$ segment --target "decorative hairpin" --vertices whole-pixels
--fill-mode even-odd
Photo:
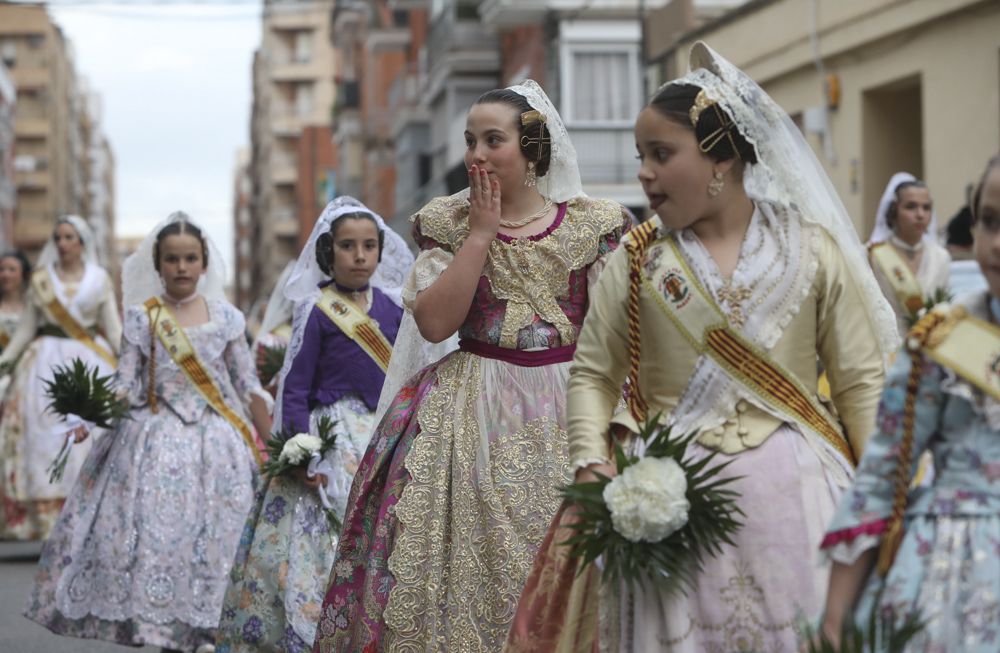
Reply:
[[[533,122],[539,122],[546,123],[547,119],[545,115],[538,111],[533,109],[525,112],[521,114],[521,125],[527,125]]]
[[[699,142],[699,149],[706,154],[713,149],[723,138],[728,138],[734,154],[738,159],[742,159],[731,131],[735,124],[721,109],[716,101],[708,97],[703,88],[697,95],[694,103],[688,113],[693,127],[697,128],[698,121],[702,112],[706,109],[713,108],[719,121],[720,127],[713,131]]]
[[[551,140],[548,136],[544,136],[545,130],[546,116],[537,110],[530,110],[521,114],[521,121],[522,125],[526,126],[536,122],[543,123],[539,127],[537,137],[531,137],[527,135],[523,135],[520,140],[521,147],[527,147],[533,144],[538,144],[537,161],[541,161],[542,151],[542,146],[551,145]]]
[[[710,98],[704,88],[698,93],[692,106],[689,110],[689,116],[692,126],[696,127],[701,113],[707,108],[717,104],[716,101]]]

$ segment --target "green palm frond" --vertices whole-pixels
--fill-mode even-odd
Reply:
[[[833,643],[823,634],[818,634],[810,624],[805,624],[802,629],[802,636],[808,647],[807,653],[903,653],[912,640],[925,629],[927,622],[918,612],[910,612],[899,624],[894,612],[878,615],[872,614],[865,629],[852,623],[846,624],[842,631],[839,645]]]
[[[570,547],[570,556],[581,558],[581,570],[600,556],[603,561],[604,581],[622,580],[631,585],[651,582],[669,592],[691,589],[706,559],[719,554],[725,544],[733,545],[733,535],[742,527],[743,513],[737,505],[739,494],[729,486],[740,477],[719,477],[730,461],[713,465],[714,453],[696,461],[685,457],[688,446],[695,440],[696,432],[674,439],[669,427],[660,426],[658,415],[646,422],[639,436],[646,444],[645,457],[672,458],[681,466],[687,478],[687,499],[690,504],[687,524],[660,542],[632,542],[614,530],[611,515],[603,497],[603,490],[612,479],[598,473],[599,481],[571,484],[560,489],[563,497],[578,506],[578,521],[570,526],[576,533],[562,543]],[[618,475],[638,461],[639,457],[627,455],[620,445],[615,444],[615,460]]]
[[[44,381],[46,394],[50,400],[49,407],[52,411],[62,416],[74,414],[103,428],[111,428],[121,419],[128,415],[130,408],[128,401],[120,396],[113,385],[114,375],[101,376],[97,367],[90,367],[79,358],[75,358],[67,365],[54,367],[52,380]]]
[[[262,385],[267,386],[276,376],[280,371],[284,363],[287,347],[283,346],[264,346],[258,369],[258,374]]]
[[[75,358],[67,365],[54,367],[52,379],[44,381],[46,394],[49,399],[49,409],[63,417],[73,414],[102,428],[111,428],[122,419],[128,417],[130,406],[126,398],[120,397],[113,385],[114,375],[101,376],[97,367],[90,367],[79,358]],[[50,475],[50,482],[54,483],[62,478],[69,457],[71,442],[68,436],[56,457],[47,469]]]

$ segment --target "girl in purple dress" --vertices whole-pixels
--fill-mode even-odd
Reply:
[[[332,510],[341,520],[353,477],[374,426],[373,418],[402,313],[399,296],[404,273],[414,260],[403,239],[388,228],[382,219],[353,198],[342,197],[326,206],[284,288],[284,295],[295,304],[292,335],[280,376],[274,423],[290,434],[318,432],[318,420],[328,418],[335,424],[336,446],[321,459],[317,453],[307,472],[272,478],[260,494],[245,527],[223,609],[218,648],[219,652],[252,651],[298,652],[308,650],[313,641],[321,602],[335,557],[338,534],[332,530],[325,511]]]

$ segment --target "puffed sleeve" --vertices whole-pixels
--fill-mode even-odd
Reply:
[[[865,550],[877,545],[885,529],[892,510],[899,450],[903,436],[903,417],[907,385],[913,359],[905,352],[901,352],[890,373],[879,404],[876,431],[869,441],[856,473],[853,484],[843,495],[822,545],[833,559],[849,565]],[[938,432],[944,399],[940,384],[945,374],[938,365],[923,360],[915,410],[914,438],[909,479],[916,472],[921,454],[927,447],[933,435]]]
[[[817,292],[817,339],[819,354],[830,381],[831,397],[852,448],[860,459],[868,438],[874,430],[879,397],[885,377],[883,358],[879,347],[877,333],[867,313],[861,290],[855,282],[839,249],[830,237],[824,233],[820,253],[820,266],[816,276]]]
[[[130,402],[134,407],[148,402],[147,392],[148,380],[144,372],[144,361],[148,358],[149,346],[149,320],[147,312],[143,306],[134,305],[126,307],[117,372],[117,386],[127,392]]]
[[[610,256],[620,245],[623,235],[631,229],[633,223],[631,216],[623,206],[621,212],[622,221],[620,227],[600,236],[598,256],[587,268],[588,291],[593,289],[605,267]]]
[[[607,458],[609,446],[607,436],[609,424],[620,397],[622,385],[628,371],[627,339],[628,255],[622,246],[611,254],[604,269],[591,292],[588,311],[578,341],[569,377],[567,393],[567,425],[571,465],[578,466]]]

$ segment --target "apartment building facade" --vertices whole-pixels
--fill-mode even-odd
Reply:
[[[982,0],[753,0],[738,10],[660,45],[663,54],[656,68],[664,79],[686,72],[688,51],[695,40],[704,40],[757,81],[796,120],[821,160],[863,239],[869,236],[881,193],[894,172],[906,170],[928,182],[941,226],[965,204],[965,188],[976,179],[987,159],[1000,151],[1000,2]]]
[[[11,243],[34,256],[51,234],[56,220],[62,215],[77,214],[88,220],[99,236],[98,248],[108,259],[104,264],[114,268],[113,159],[110,146],[101,129],[99,103],[96,94],[88,89],[75,71],[71,45],[42,5],[0,4],[0,61],[7,68],[15,88],[13,177],[16,196]]]
[[[263,7],[262,41],[253,61],[253,103],[251,117],[251,151],[249,169],[251,192],[249,206],[252,239],[250,247],[254,264],[248,284],[238,289],[238,294],[251,292],[255,295],[268,294],[286,263],[297,255],[303,233],[308,234],[316,217],[311,207],[301,207],[298,201],[300,144],[304,129],[312,126],[329,127],[335,95],[333,76],[335,57],[329,34],[331,11],[336,2],[289,2],[281,0],[265,0]]]

